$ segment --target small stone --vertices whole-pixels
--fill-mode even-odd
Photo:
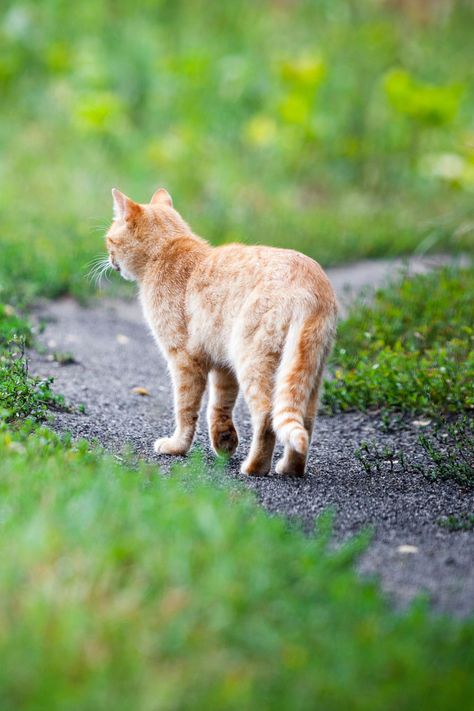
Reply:
[[[402,544],[397,547],[397,552],[403,554],[415,554],[419,552],[419,550],[417,546],[409,544]]]
[[[122,334],[117,334],[116,336],[116,340],[119,344],[124,345],[128,344],[130,339],[126,335]]]
[[[425,427],[432,423],[430,419],[421,419],[419,420],[415,420],[411,423],[416,427]]]
[[[15,315],[15,311],[14,307],[9,304],[5,304],[4,307],[4,312],[6,316],[10,317]]]

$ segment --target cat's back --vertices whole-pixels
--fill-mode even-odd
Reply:
[[[218,286],[223,290],[242,296],[251,291],[260,290],[266,294],[276,294],[294,296],[296,291],[311,294],[333,301],[335,297],[329,280],[321,266],[313,259],[295,250],[258,245],[228,244],[212,249],[201,265],[197,275],[196,286],[204,291],[213,290]]]

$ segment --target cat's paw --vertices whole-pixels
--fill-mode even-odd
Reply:
[[[233,425],[222,431],[220,431],[216,428],[212,429],[211,434],[211,440],[212,446],[217,455],[221,455],[232,456],[237,448],[239,441],[237,431]]]
[[[291,458],[284,457],[280,458],[276,464],[275,468],[276,474],[297,477],[301,477],[305,475],[306,458],[298,453],[294,452]]]
[[[183,444],[183,442],[172,437],[169,438],[165,437],[164,438],[160,438],[155,441],[153,447],[156,454],[164,454],[177,456],[181,456],[186,454],[189,448],[189,447]]]
[[[271,462],[263,462],[258,460],[247,458],[242,464],[240,469],[241,473],[246,475],[253,476],[264,476],[268,474],[270,470],[271,466]]]

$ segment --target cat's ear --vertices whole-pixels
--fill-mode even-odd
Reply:
[[[112,191],[113,201],[113,214],[115,220],[128,220],[136,217],[141,210],[140,206],[117,189],[113,187]]]
[[[150,204],[155,204],[160,203],[168,206],[173,207],[172,199],[170,195],[167,190],[163,188],[160,188],[156,190],[151,199]]]

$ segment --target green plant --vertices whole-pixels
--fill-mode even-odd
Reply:
[[[72,353],[68,351],[64,352],[60,351],[55,351],[52,355],[53,360],[61,365],[70,365],[76,363],[76,361]]]
[[[13,421],[20,420],[28,417],[39,421],[45,419],[49,409],[61,408],[65,406],[63,398],[53,393],[51,388],[52,378],[40,379],[29,374],[26,346],[32,344],[32,333],[30,324],[17,314],[15,310],[9,305],[0,304],[0,420]]]
[[[378,408],[403,412],[431,414],[468,411],[474,408],[474,329],[472,315],[474,311],[474,269],[459,269],[445,268],[426,275],[405,278],[377,292],[372,299],[353,308],[347,319],[340,324],[336,345],[331,361],[332,379],[326,381],[323,402],[332,411]]]
[[[4,348],[7,344],[14,336],[23,339],[26,345],[30,343],[31,330],[30,326],[25,319],[20,316],[14,308],[14,307],[9,304],[0,303],[0,349]]]
[[[439,525],[451,531],[469,531],[474,529],[474,514],[468,514],[460,516],[454,515],[450,515],[442,518],[438,521]]]
[[[49,409],[64,408],[64,399],[51,390],[52,378],[44,379],[33,377],[29,374],[24,340],[16,339],[7,344],[7,348],[0,351],[0,418],[9,421],[14,421],[28,417],[39,421],[45,419]]]
[[[393,474],[397,464],[401,469],[405,469],[405,459],[403,451],[398,451],[393,448],[388,446],[380,447],[374,442],[362,441],[354,453],[355,458],[358,460],[368,475],[380,474],[384,472],[388,464],[389,473]]]
[[[395,109],[420,125],[437,126],[451,123],[459,110],[460,102],[460,87],[451,85],[445,86],[438,86],[417,81],[406,70],[396,69],[391,71],[385,76],[384,85],[388,98]]]
[[[430,436],[420,434],[420,443],[434,466],[429,473],[432,478],[453,479],[461,485],[470,487],[474,486],[474,419],[470,417],[463,417],[452,423],[440,423]]]

